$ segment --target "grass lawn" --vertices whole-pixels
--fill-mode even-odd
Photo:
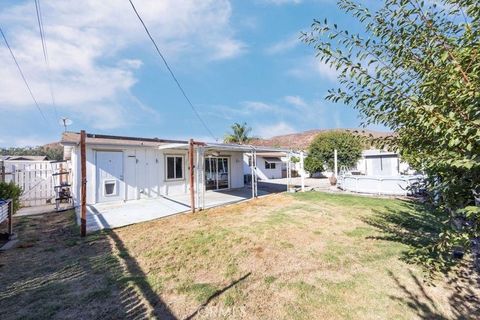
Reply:
[[[480,317],[479,278],[464,271],[441,276],[427,282],[425,270],[416,261],[423,257],[410,253],[411,248],[420,248],[434,240],[440,231],[438,218],[420,206],[406,201],[311,192],[302,194],[279,194],[226,207],[207,210],[196,214],[185,214],[90,235],[81,240],[73,223],[73,213],[52,214],[15,220],[22,243],[19,248],[0,254],[0,307],[2,319],[107,319],[130,318],[197,319],[471,319]]]

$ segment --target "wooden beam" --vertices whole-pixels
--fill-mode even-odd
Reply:
[[[192,213],[195,213],[195,190],[194,185],[195,183],[194,178],[195,180],[194,169],[194,143],[193,139],[189,139],[189,157],[190,177],[190,198]]]
[[[81,164],[81,236],[84,237],[86,236],[86,186],[87,182],[86,175],[86,144],[85,142],[86,138],[86,134],[83,129],[80,134],[80,142]]]
[[[12,216],[13,218],[14,204],[14,200],[12,199],[10,199],[8,203],[8,233],[10,238],[13,234],[13,221]]]

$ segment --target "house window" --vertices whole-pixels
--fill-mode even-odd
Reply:
[[[167,175],[167,180],[176,180],[183,179],[183,172],[184,168],[183,161],[183,156],[168,156],[166,157]]]
[[[265,162],[265,169],[276,169],[276,163],[272,162],[273,163],[266,161]]]

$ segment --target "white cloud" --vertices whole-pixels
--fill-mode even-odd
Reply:
[[[137,81],[135,70],[142,67],[143,62],[130,53],[139,49],[154,56],[154,50],[128,1],[108,0],[61,1],[45,0],[42,3],[48,51],[50,60],[52,81],[59,113],[87,122],[98,129],[110,129],[129,125],[132,115],[138,111],[138,103],[129,103],[136,99],[130,90]],[[228,0],[186,1],[167,0],[161,1],[135,0],[136,6],[164,54],[171,63],[191,55],[195,56],[197,62],[231,58],[243,53],[247,48],[245,44],[236,38],[231,25],[231,6]],[[6,35],[39,103],[46,110],[51,103],[48,80],[34,13],[34,2],[23,3],[4,9],[0,16],[3,26],[7,26]],[[0,111],[12,109],[36,112],[30,97],[7,50],[0,46],[0,69],[2,73],[0,80]],[[125,52],[129,52],[129,57],[125,56]]]
[[[301,42],[299,38],[299,34],[294,34],[287,38],[277,42],[273,44],[265,50],[266,53],[271,55],[276,54],[282,53],[292,49],[299,45]]]
[[[296,132],[296,130],[289,124],[283,121],[277,123],[269,125],[256,125],[254,130],[255,134],[263,138],[269,138],[274,136],[288,134]]]
[[[242,104],[244,108],[242,110],[247,113],[249,114],[255,112],[261,112],[268,111],[276,109],[276,105],[268,104],[263,102],[257,101],[246,101],[242,103]]]
[[[295,66],[287,70],[287,74],[296,78],[305,79],[317,76],[324,80],[327,80],[331,82],[336,82],[338,73],[336,70],[329,65],[314,58],[310,57],[304,57],[306,58],[294,60]]]
[[[338,72],[333,68],[329,65],[321,61],[317,60],[316,61],[316,70],[319,72],[320,76],[333,82],[337,81]]]
[[[305,107],[307,104],[301,97],[297,96],[285,96],[284,99],[287,103],[291,104],[298,107]]]

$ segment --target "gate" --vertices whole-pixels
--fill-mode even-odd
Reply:
[[[30,161],[4,161],[6,182],[12,181],[22,189],[22,194],[20,198],[21,206],[39,206],[49,204],[54,204],[56,195],[55,188],[63,183],[68,182],[69,175],[59,175],[59,171],[69,171],[69,162],[58,162],[40,161],[36,162]]]

